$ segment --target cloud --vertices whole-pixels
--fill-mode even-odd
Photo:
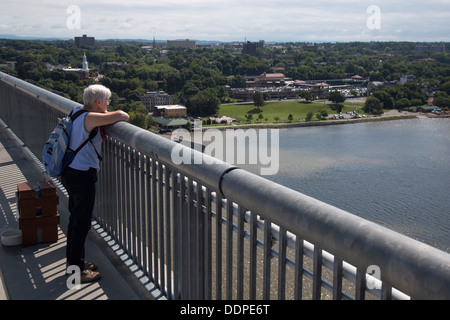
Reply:
[[[39,2],[27,0],[16,0],[5,5],[0,13],[0,33],[12,33],[22,36],[44,36],[71,37],[82,34],[89,34],[99,39],[112,38],[182,39],[183,38],[227,41],[248,39],[254,41],[260,40],[289,41],[360,41],[383,40],[434,41],[450,41],[450,28],[448,24],[450,17],[450,2],[440,0],[422,1],[414,0],[402,3],[383,0],[376,0],[381,13],[381,30],[368,30],[366,22],[370,15],[366,10],[375,1],[358,0],[322,1],[282,0],[276,1],[270,0],[167,0],[161,1],[133,0],[93,1],[89,0],[67,1],[43,0]],[[81,28],[71,30],[66,27],[69,15],[66,11],[70,5],[79,6],[81,15]]]

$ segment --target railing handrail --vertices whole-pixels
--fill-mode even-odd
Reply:
[[[368,266],[375,265],[381,267],[381,281],[417,299],[450,299],[450,254],[444,252],[347,212],[224,162],[212,161],[191,162],[201,164],[186,164],[176,165],[172,162],[171,155],[173,148],[180,145],[172,141],[127,123],[118,123],[107,127],[107,135],[151,158],[174,167],[188,176],[193,177],[202,184],[220,192],[221,196],[249,210],[256,212],[266,220],[294,234],[365,272]],[[66,114],[79,104],[21,80],[0,72],[0,81],[24,92]],[[209,161],[209,156],[181,145],[194,158],[199,157]]]
[[[64,113],[69,114],[75,106],[82,107],[82,105],[78,103],[59,95],[49,91],[17,78],[2,72],[0,72],[0,80],[9,85],[30,95],[34,97],[43,101],[59,111]]]
[[[187,161],[188,164],[182,164],[185,173],[190,176],[194,177],[203,184],[211,187],[216,190],[220,190],[222,178],[227,173],[238,167],[211,157],[188,147],[142,129],[124,122],[120,122],[105,128],[106,133],[115,139],[135,149],[144,154],[152,157],[165,163],[172,163],[172,151],[176,146],[181,151],[190,155],[191,161]],[[201,165],[195,164],[200,161]]]

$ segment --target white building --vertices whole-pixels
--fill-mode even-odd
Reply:
[[[82,67],[82,70],[85,71],[89,71],[88,65],[87,58],[84,52]]]
[[[63,68],[64,71],[69,72],[74,72],[78,74],[82,78],[88,78],[90,69],[89,70],[86,54],[84,53],[82,65],[82,68],[70,68],[72,67],[67,68]]]

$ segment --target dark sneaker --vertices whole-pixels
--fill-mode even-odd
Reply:
[[[95,264],[91,262],[85,261],[84,265],[84,269],[90,270],[93,271],[97,270],[98,266]],[[66,264],[66,274],[70,274],[67,270],[67,269],[69,266],[69,264]]]
[[[95,272],[87,269],[82,271],[80,277],[80,281],[81,283],[85,283],[97,281],[101,278],[101,276],[99,272]]]
[[[91,262],[85,261],[85,264],[84,262],[85,269],[93,271],[97,270],[97,265]]]

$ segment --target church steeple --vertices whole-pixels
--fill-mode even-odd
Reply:
[[[88,71],[88,64],[86,55],[84,52],[83,61],[82,67],[83,71]]]

